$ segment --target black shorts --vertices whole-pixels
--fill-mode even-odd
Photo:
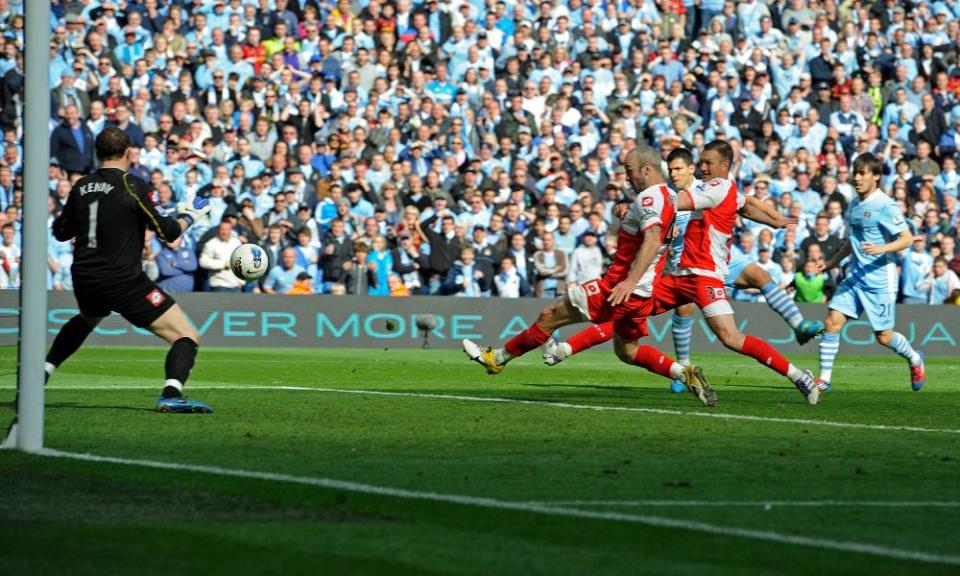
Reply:
[[[96,282],[74,280],[74,291],[81,314],[88,317],[107,317],[113,312],[118,313],[133,325],[142,328],[148,327],[175,304],[175,300],[143,273],[132,280],[121,282]]]

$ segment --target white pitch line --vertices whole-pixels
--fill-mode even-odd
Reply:
[[[492,498],[418,491],[332,479],[300,476],[217,467],[111,457],[46,449],[38,453],[43,456],[101,463],[106,463],[209,474],[315,486],[324,488],[406,499],[434,501],[483,508],[526,512],[565,517],[626,522],[656,527],[708,533],[725,536],[871,555],[904,560],[953,565],[960,565],[960,556],[894,548],[874,544],[834,540],[823,538],[779,533],[774,531],[747,529],[665,517],[611,512],[599,512],[533,503],[506,501]]]
[[[841,501],[833,500],[787,501],[776,500],[764,501],[716,501],[694,500],[571,500],[567,501],[531,501],[526,503],[549,506],[586,506],[639,507],[758,507],[762,508],[785,507],[859,507],[896,508],[953,508],[960,507],[960,502],[956,501]]]
[[[249,364],[289,364],[291,360],[295,358],[298,364],[318,364],[343,363],[341,358],[297,358],[296,354],[282,353],[281,358],[267,358],[245,357],[242,362]],[[578,357],[577,365],[604,368],[614,371],[631,372],[635,373],[635,369],[609,360],[610,356],[606,356],[607,360],[600,359],[601,354],[591,354]],[[754,361],[739,362],[735,360],[725,360],[723,367],[734,369],[753,368],[758,364]],[[869,365],[874,369],[881,370],[889,366],[902,366],[901,361],[887,360]],[[71,358],[69,363],[103,363],[104,359],[92,358]],[[144,359],[130,358],[115,358],[108,361],[110,363],[142,363]],[[960,370],[960,365],[936,364],[936,370]],[[396,358],[388,358],[378,359],[374,358],[369,361],[376,363],[396,363]],[[207,351],[212,354],[237,352],[224,349]],[[836,363],[842,369],[851,369],[856,367],[852,364]],[[147,349],[157,351],[158,355],[166,349],[158,346]],[[560,372],[564,367],[555,367],[555,371]],[[527,363],[527,366],[537,366],[537,363]],[[406,349],[394,349],[399,353]]]
[[[960,429],[933,428],[848,422],[798,418],[783,418],[702,411],[698,412],[657,408],[579,404],[541,400],[531,400],[496,397],[484,397],[442,394],[311,387],[295,386],[270,386],[192,385],[189,390],[266,390],[295,391],[360,395],[433,399],[467,402],[512,404],[567,409],[598,411],[631,412],[664,415],[709,418],[728,420],[790,424],[885,431],[904,431],[926,433],[960,434]],[[48,386],[47,390],[156,390],[156,386],[124,386]],[[14,389],[7,386],[0,389]]]

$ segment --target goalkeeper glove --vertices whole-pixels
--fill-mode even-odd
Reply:
[[[184,200],[177,205],[178,217],[186,221],[188,228],[210,211],[209,199],[205,198],[198,198],[195,192],[188,192]]]

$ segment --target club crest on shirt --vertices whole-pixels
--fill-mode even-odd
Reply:
[[[147,301],[155,308],[160,306],[166,300],[166,296],[159,288],[155,288],[146,295]]]

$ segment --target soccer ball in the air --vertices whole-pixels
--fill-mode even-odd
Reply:
[[[264,250],[259,246],[252,244],[242,244],[233,251],[230,258],[231,269],[235,276],[243,280],[250,281],[256,280],[260,278],[266,273],[268,266],[268,259]]]

